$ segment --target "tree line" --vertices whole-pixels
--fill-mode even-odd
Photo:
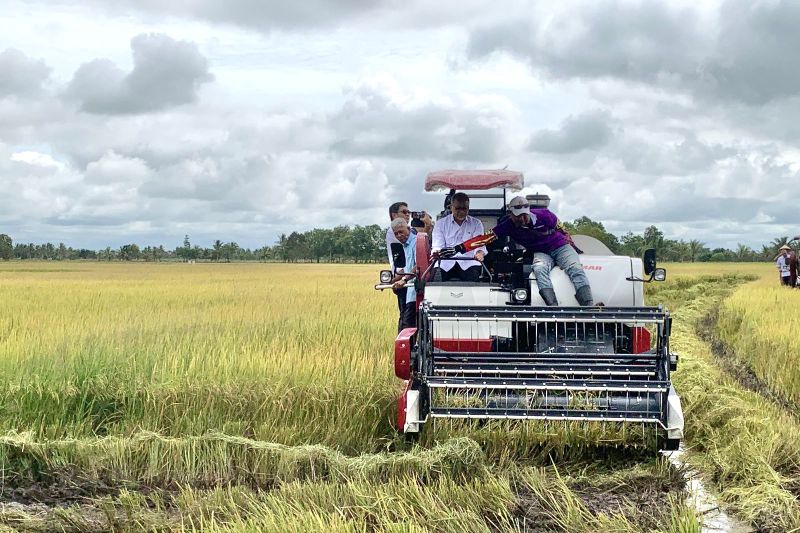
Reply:
[[[281,235],[276,243],[254,249],[243,247],[232,241],[228,242],[217,240],[207,247],[192,244],[189,235],[185,236],[182,244],[172,249],[163,246],[140,246],[134,242],[115,248],[108,247],[98,250],[73,248],[62,243],[57,244],[14,243],[9,235],[0,233],[0,260],[77,260],[157,262],[166,261],[192,261],[215,262],[249,261],[296,262],[380,262],[386,260],[385,245],[385,229],[376,224],[365,226],[340,226],[330,229],[318,229]]]
[[[0,259],[74,260],[79,259],[105,261],[200,261],[219,262],[242,261],[303,262],[382,262],[386,261],[385,244],[386,229],[375,224],[366,226],[339,226],[332,228],[321,228],[281,235],[277,242],[256,249],[244,248],[233,242],[214,241],[209,247],[193,245],[187,234],[181,245],[169,250],[162,245],[141,247],[134,243],[126,244],[117,249],[107,247],[101,250],[75,249],[62,243],[55,244],[14,243],[10,235],[0,234]],[[777,237],[757,250],[740,243],[735,249],[711,248],[699,240],[670,240],[655,226],[648,226],[642,234],[627,233],[619,237],[607,231],[602,224],[587,217],[582,217],[563,225],[572,233],[592,236],[603,242],[616,254],[640,257],[647,248],[656,248],[659,260],[681,262],[735,262],[772,261],[778,253],[779,248],[790,241],[789,236]]]
[[[618,237],[606,231],[602,223],[594,221],[584,216],[564,225],[572,233],[592,236],[603,242],[616,254],[640,257],[647,248],[656,248],[658,260],[676,262],[742,262],[773,261],[778,254],[780,247],[789,243],[791,239],[787,236],[778,237],[756,249],[740,243],[733,249],[719,247],[711,248],[699,240],[676,240],[666,238],[663,232],[653,225],[646,228],[642,234],[627,233]]]

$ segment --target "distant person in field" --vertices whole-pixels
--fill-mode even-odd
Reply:
[[[398,332],[403,329],[417,326],[416,291],[414,285],[413,273],[416,266],[416,234],[412,232],[407,220],[401,216],[392,221],[391,228],[398,242],[402,243],[405,260],[405,267],[397,269],[393,283],[393,289],[399,294],[404,292],[405,298],[400,308],[400,314],[398,324]]]
[[[432,253],[438,256],[439,251],[446,248],[455,246],[476,236],[484,235],[484,227],[480,220],[469,215],[469,196],[461,191],[453,195],[449,206],[451,213],[439,220],[433,230]],[[443,281],[457,280],[475,282],[479,280],[482,268],[481,264],[486,253],[486,248],[482,246],[461,255],[474,258],[474,260],[441,260],[440,265]]]
[[[791,280],[790,263],[789,252],[791,249],[789,246],[785,245],[780,248],[780,254],[775,262],[779,273],[780,279],[782,285],[791,286]]]

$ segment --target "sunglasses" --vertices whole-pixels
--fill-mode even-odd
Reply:
[[[520,205],[510,206],[511,209],[528,208],[530,207],[529,204],[522,204]]]
[[[398,211],[401,214],[409,214],[412,212],[408,209],[402,209]]]

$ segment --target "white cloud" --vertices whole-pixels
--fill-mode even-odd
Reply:
[[[162,110],[173,106],[195,102],[197,91],[202,84],[214,80],[209,72],[207,59],[201,55],[194,43],[177,41],[168,36],[159,34],[139,34],[131,40],[134,63],[133,69],[127,75],[109,59],[96,59],[82,65],[76,72],[66,91],[68,97],[78,101],[82,110],[90,113],[113,114],[138,113]]]
[[[25,97],[38,94],[42,89],[49,76],[50,70],[43,61],[30,58],[20,51],[12,48],[0,52],[0,98],[11,95]]]
[[[397,200],[408,200],[415,209],[440,210],[441,196],[421,193],[424,174],[437,168],[511,167],[526,172],[530,192],[549,192],[558,215],[567,220],[587,215],[619,233],[655,224],[674,237],[694,236],[709,244],[745,242],[755,246],[800,223],[794,201],[800,165],[800,84],[795,54],[800,9],[787,2],[652,3],[633,0],[602,0],[591,4],[512,1],[489,11],[478,1],[346,3],[226,2],[47,2],[12,0],[0,19],[0,119],[0,230],[19,240],[62,240],[76,246],[101,247],[139,240],[141,244],[178,244],[187,232],[197,244],[217,238],[255,247],[273,242],[280,233],[339,224],[386,223],[386,205]]]

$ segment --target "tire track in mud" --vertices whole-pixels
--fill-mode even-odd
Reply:
[[[714,308],[698,322],[695,329],[698,336],[710,346],[711,352],[719,366],[722,370],[737,381],[743,388],[757,393],[800,421],[800,412],[794,404],[785,397],[772,390],[764,381],[760,379],[748,365],[741,361],[730,351],[728,347],[716,334],[718,319],[718,309]]]

